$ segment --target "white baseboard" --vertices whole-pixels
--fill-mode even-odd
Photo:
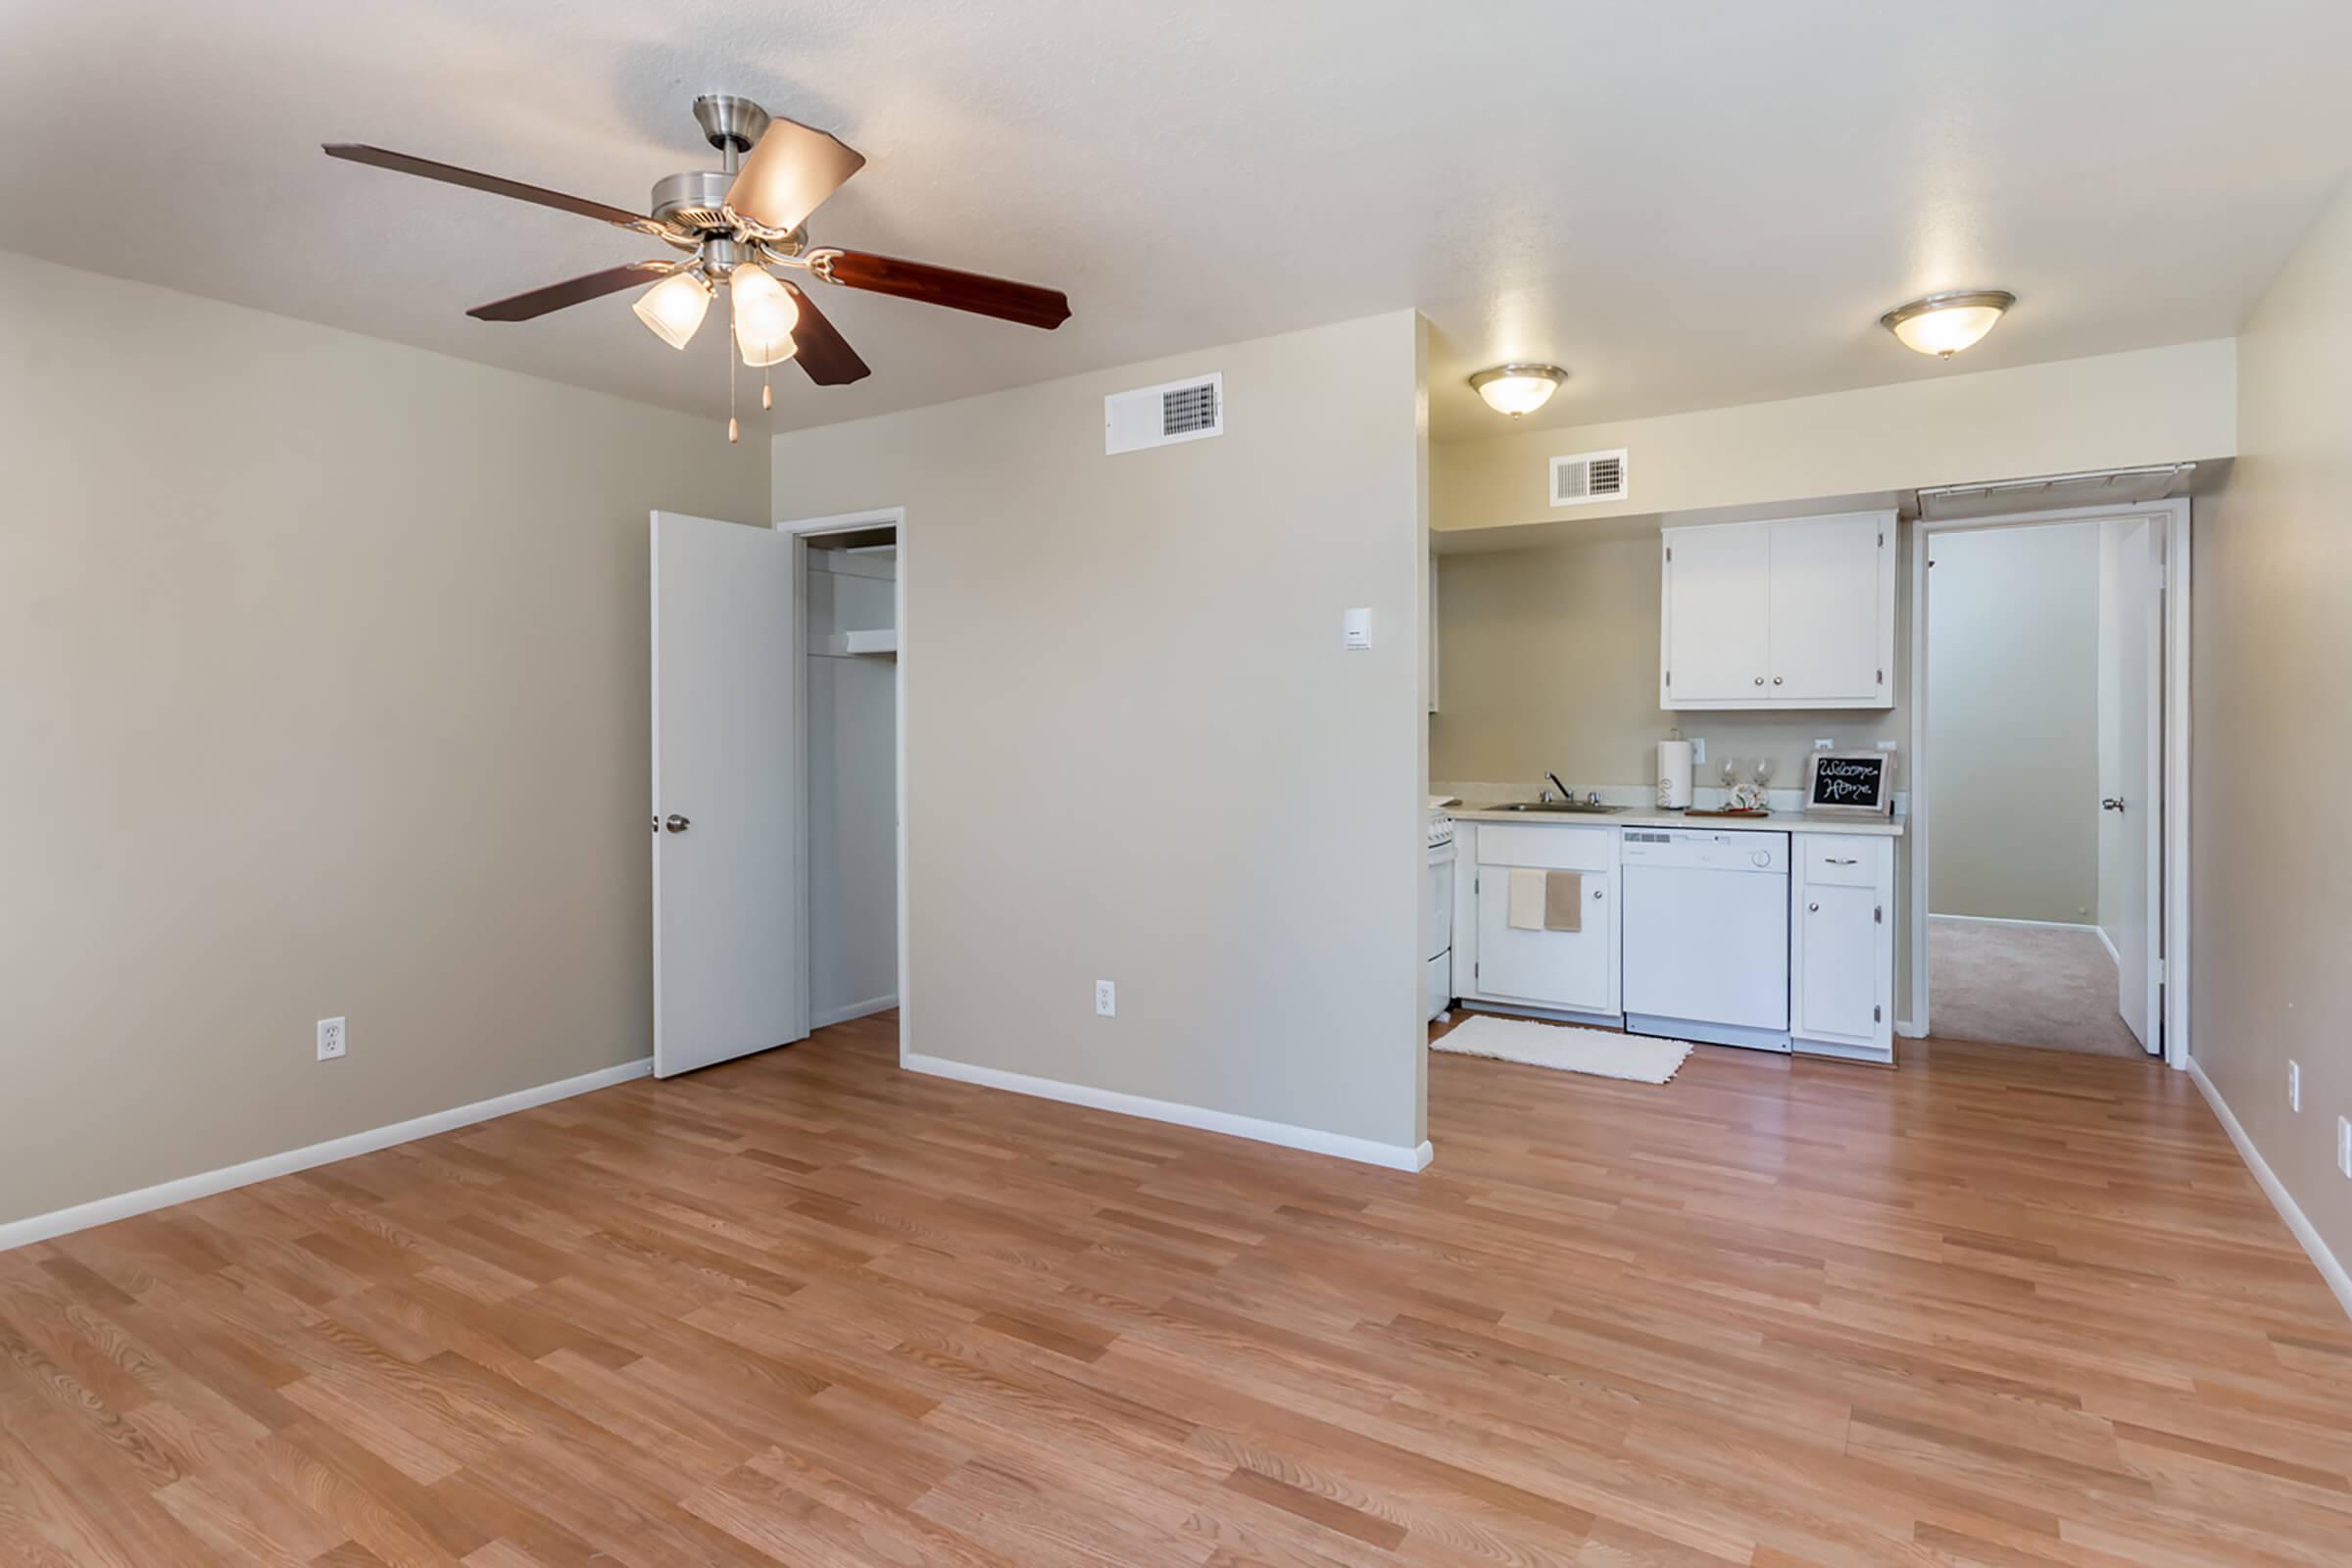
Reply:
[[[1398,1170],[1419,1171],[1431,1163],[1434,1149],[1426,1140],[1416,1147],[1395,1146],[1329,1132],[1082,1085],[1047,1079],[917,1054],[906,1054],[901,1060],[905,1069],[981,1086],[1241,1138]]]
[[[2002,926],[2092,932],[2100,930],[2095,924],[2084,922],[2067,922],[2000,917],[1990,917],[1930,911],[1930,921],[1952,921]]]
[[[810,1028],[819,1028],[870,1015],[897,1006],[898,999],[895,994],[817,1012],[811,1015]]]
[[[2103,926],[2093,927],[2110,956],[2120,969],[2121,963],[2120,952]]]
[[[2352,1315],[2352,1278],[2266,1161],[2200,1064],[2191,1057],[2185,1071],[2196,1084],[2258,1183],[2349,1316]]]
[[[650,1075],[654,1063],[648,1057],[302,1148],[0,1225],[0,1252],[13,1249],[453,1130]]]
[[[1898,1019],[1893,1026],[1893,1033],[1899,1037],[1909,1039],[1927,1039],[1928,1031],[1927,1027],[1912,1020]]]

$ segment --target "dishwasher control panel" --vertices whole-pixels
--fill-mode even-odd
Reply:
[[[1628,867],[1635,865],[1788,874],[1789,836],[1785,832],[1747,830],[1642,829],[1628,827],[1621,834],[1621,859]]]

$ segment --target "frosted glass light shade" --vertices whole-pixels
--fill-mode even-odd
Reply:
[[[1881,320],[1908,348],[1926,355],[1947,359],[1984,337],[2015,301],[2014,295],[1998,290],[1975,290],[1932,295],[1890,311]]]
[[[730,276],[735,339],[744,364],[754,368],[769,366],[790,358],[798,351],[791,333],[798,320],[798,307],[790,292],[761,268],[747,264],[737,267]]]
[[[684,350],[700,326],[711,300],[712,290],[702,277],[691,271],[678,271],[639,295],[632,305],[636,315],[654,333],[674,348]]]
[[[1470,377],[1470,384],[1490,407],[1499,413],[1517,417],[1541,408],[1566,378],[1566,372],[1554,365],[1511,364],[1480,371]]]

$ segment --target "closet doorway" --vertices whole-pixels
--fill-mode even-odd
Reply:
[[[795,564],[801,730],[800,753],[805,847],[802,881],[807,912],[804,952],[808,1025],[813,1029],[901,1007],[901,1054],[905,1048],[904,635],[906,549],[903,508],[777,523],[800,541]]]

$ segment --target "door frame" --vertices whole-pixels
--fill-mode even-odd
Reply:
[[[1932,827],[1932,764],[1927,744],[1928,693],[1929,543],[1933,534],[2087,522],[2147,520],[2156,526],[2164,546],[2162,701],[2163,853],[2158,900],[2162,1058],[2172,1069],[2185,1069],[2189,1057],[2190,893],[2190,502],[2185,497],[2123,506],[2085,507],[2011,513],[1982,517],[1912,521],[1909,665],[1905,689],[1913,759],[1906,824],[1909,845],[1910,1017],[1897,1023],[1897,1033],[1919,1039],[1930,1030],[1929,940],[1929,846]]]
[[[898,1041],[902,1067],[910,1053],[910,933],[907,798],[907,579],[910,543],[905,506],[890,506],[812,517],[776,520],[772,525],[777,531],[803,537],[891,525],[897,534],[893,608],[899,647],[895,663],[894,768],[896,854]],[[811,995],[808,916],[809,893],[808,860],[806,844],[809,821],[803,811],[804,852],[799,860],[797,893],[804,911],[804,936],[799,956],[803,971],[803,1026],[808,1029]],[[808,640],[805,630],[795,649],[795,679],[799,689],[802,715],[796,764],[801,774],[804,800],[808,799]],[[796,559],[795,591],[806,605],[805,559]]]

